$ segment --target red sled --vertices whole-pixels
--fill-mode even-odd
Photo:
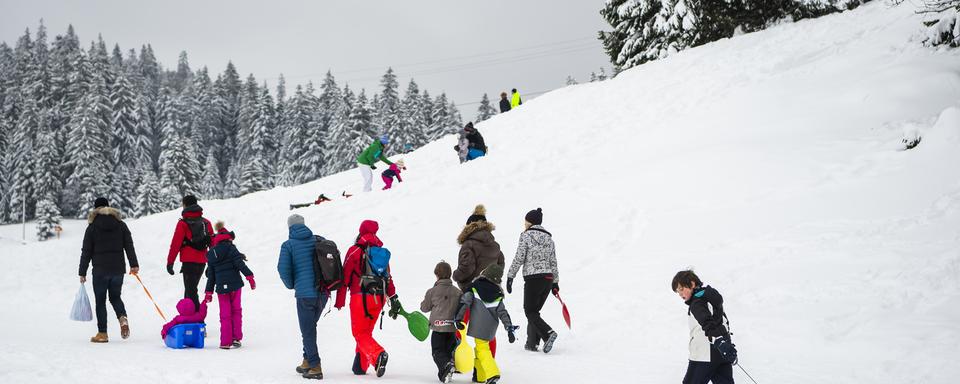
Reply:
[[[554,291],[553,294],[560,302],[562,306],[562,314],[565,322],[568,327],[568,329],[572,329],[571,324],[570,315],[566,305],[565,304],[559,295],[558,291]]]

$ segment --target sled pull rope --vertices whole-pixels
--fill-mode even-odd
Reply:
[[[142,282],[142,281],[138,274],[133,274],[141,286],[144,290],[148,297],[154,305],[157,312],[165,322],[167,320],[165,316],[159,307],[149,291]]]

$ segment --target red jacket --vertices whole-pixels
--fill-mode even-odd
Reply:
[[[207,263],[206,254],[208,250],[197,250],[192,247],[183,245],[184,240],[191,239],[192,237],[188,224],[181,219],[176,225],[175,232],[172,238],[167,260],[167,265],[173,264],[179,254],[181,263],[191,262],[189,263]],[[202,217],[203,211],[201,207],[194,205],[184,209],[182,213],[182,218],[193,218]],[[210,220],[203,219],[209,233],[212,237],[214,233]]]
[[[366,220],[361,223],[359,232],[359,236],[355,244],[348,249],[344,263],[344,275],[346,288],[340,288],[337,292],[335,307],[339,308],[344,307],[347,289],[353,294],[361,294],[360,281],[360,277],[363,272],[363,267],[361,263],[364,253],[363,247],[373,246],[378,247],[382,247],[383,243],[376,235],[378,228],[378,223],[371,220]],[[387,295],[391,296],[395,295],[395,288],[392,276],[388,279],[387,286]]]

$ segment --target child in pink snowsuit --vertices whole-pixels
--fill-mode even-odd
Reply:
[[[219,302],[220,322],[220,349],[227,349],[239,348],[243,339],[242,324],[241,292],[244,285],[241,273],[245,277],[252,290],[256,288],[253,273],[245,264],[245,256],[239,252],[233,242],[235,235],[224,228],[222,222],[218,222],[215,226],[217,233],[212,240],[213,247],[208,251],[207,283],[204,302],[208,303],[212,301],[212,296],[215,290]]]
[[[176,306],[179,315],[175,317],[169,322],[163,325],[161,332],[161,338],[165,338],[170,329],[179,324],[198,323],[203,323],[207,313],[207,305],[205,302],[200,304],[200,309],[198,313],[192,300],[188,298],[185,298],[180,300]]]
[[[402,178],[400,176],[401,170],[406,170],[403,160],[399,160],[382,173],[382,178],[385,184],[383,190],[391,189],[393,181],[393,177],[395,176],[399,182],[402,182]]]

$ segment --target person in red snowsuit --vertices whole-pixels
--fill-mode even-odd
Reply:
[[[369,366],[373,365],[379,378],[384,374],[388,356],[387,352],[372,336],[378,318],[387,300],[390,300],[391,316],[395,317],[394,312],[399,310],[400,306],[396,293],[392,275],[387,280],[385,294],[366,293],[361,287],[361,277],[364,272],[363,262],[366,248],[371,247],[382,247],[384,243],[376,236],[379,228],[377,221],[366,220],[361,223],[358,236],[354,245],[349,248],[346,254],[343,271],[345,283],[345,287],[338,290],[334,307],[339,310],[345,306],[347,291],[350,290],[350,312],[352,333],[356,341],[355,358],[352,369],[354,374],[359,375],[365,374]]]
[[[178,254],[182,263],[180,272],[183,276],[184,288],[184,297],[194,302],[196,311],[199,311],[200,303],[198,292],[198,286],[203,275],[207,261],[206,254],[208,250],[210,237],[215,233],[209,220],[203,218],[203,209],[198,205],[196,196],[189,195],[184,197],[182,201],[183,205],[182,218],[177,222],[167,258],[167,271],[170,275],[174,275],[174,264]],[[198,248],[192,243],[193,237],[189,224],[192,220],[201,223],[206,232],[207,238],[205,246]]]

